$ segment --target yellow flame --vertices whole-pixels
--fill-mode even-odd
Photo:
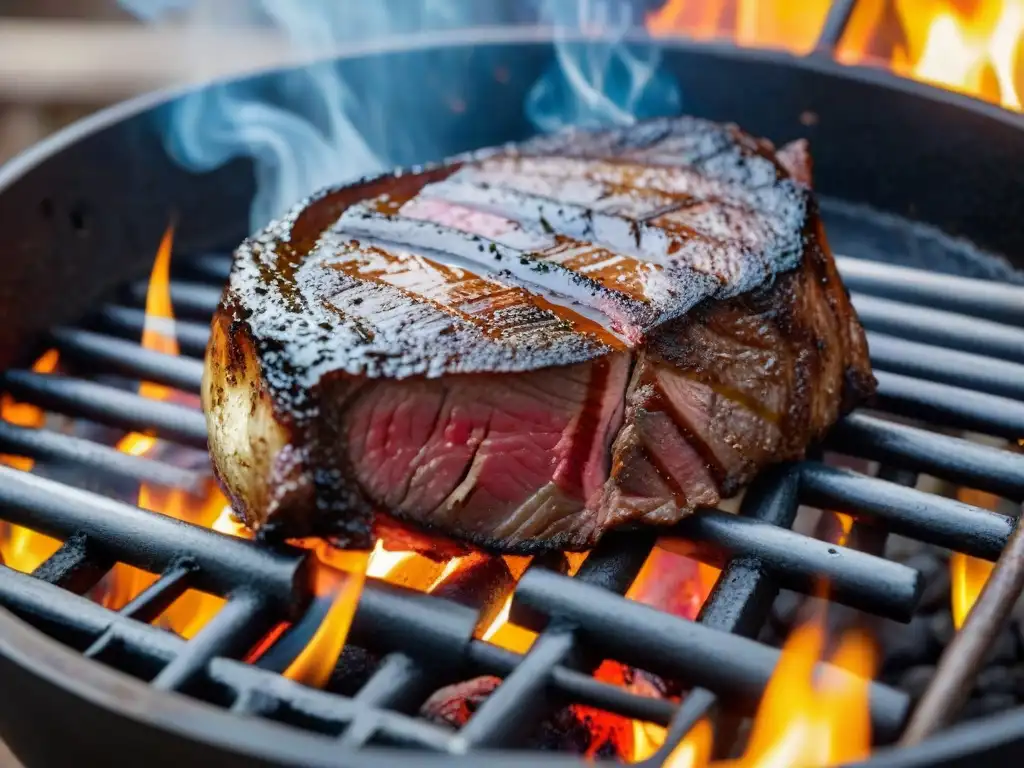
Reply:
[[[173,248],[173,227],[168,227],[156,252],[147,290],[144,328],[141,343],[144,349],[174,356],[181,354],[174,330],[174,317],[170,291],[170,271]],[[215,483],[209,482],[198,497],[179,489],[164,489],[146,484],[140,484],[137,501],[140,508],[206,527],[213,527],[227,503]],[[187,638],[193,637],[225,604],[222,598],[197,590],[188,590],[155,620],[157,624],[170,629]],[[110,608],[121,608],[155,581],[155,575],[126,564],[117,564],[107,579],[101,601]],[[117,443],[117,450],[136,456],[148,455],[159,445],[155,436],[139,433],[128,433]],[[139,394],[148,399],[164,401],[182,396],[174,390],[152,382],[140,383]]]
[[[993,563],[953,551],[950,558],[952,612],[955,628],[961,628],[991,574],[994,567]]]
[[[61,545],[60,541],[23,527],[0,522],[0,562],[23,573],[31,573],[57,551]],[[43,426],[45,419],[43,410],[34,405],[18,402],[4,393],[0,398],[0,418],[17,426],[39,429]],[[37,359],[32,367],[33,372],[46,374],[54,372],[59,364],[59,355],[56,349],[50,349]],[[22,471],[30,471],[34,465],[33,460],[26,457],[7,455],[0,455],[0,462]]]
[[[951,610],[955,626],[958,630],[963,624],[994,569],[994,564],[989,561],[976,558],[957,552],[952,552],[949,563],[951,586]],[[999,497],[982,491],[962,487],[957,490],[957,498],[964,503],[990,510],[997,510],[999,503]]]
[[[707,765],[710,760],[713,743],[713,728],[708,720],[702,719],[693,727],[687,735],[672,752],[665,762],[662,768],[702,768]]]
[[[833,513],[838,520],[841,530],[840,535],[836,543],[842,546],[846,545],[848,542],[850,533],[851,533],[854,521],[852,517],[843,513]]]
[[[870,753],[871,737],[869,699],[869,686],[874,673],[876,650],[873,641],[860,631],[847,632],[841,639],[832,660],[834,669],[815,680],[815,664],[822,654],[826,634],[820,622],[810,622],[795,629],[788,640],[760,704],[746,750],[740,759],[719,764],[731,768],[806,768],[844,764],[864,759]]]
[[[319,596],[332,595],[332,603],[316,632],[297,657],[283,673],[288,678],[319,689],[326,684],[346,641],[362,590],[370,560],[370,553],[360,552],[346,553],[350,568],[343,572],[327,566],[320,566],[316,573],[316,591]]]
[[[986,0],[982,2],[964,3],[953,0],[864,0],[857,5],[837,54],[839,60],[850,65],[884,57],[897,73],[941,87],[970,94],[1015,110],[1021,110],[1021,81],[1024,70],[1021,65],[1021,39],[1024,34],[1024,0]]]

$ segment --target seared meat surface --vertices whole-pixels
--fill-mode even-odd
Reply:
[[[252,527],[269,537],[327,536],[343,546],[366,547],[378,536],[410,542],[437,534],[501,551],[590,548],[608,529],[632,522],[667,524],[736,492],[767,464],[798,458],[844,412],[874,391],[863,333],[833,264],[809,188],[810,158],[803,143],[776,150],[732,127],[681,117],[598,133],[571,132],[454,159],[444,165],[381,177],[322,193],[239,247],[207,350],[203,395],[215,468],[236,509]]]

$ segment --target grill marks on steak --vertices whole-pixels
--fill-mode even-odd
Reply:
[[[395,535],[395,520],[505,551],[588,548],[609,528],[632,521],[667,523],[734,492],[769,462],[796,458],[847,408],[874,389],[862,331],[840,283],[809,194],[809,155],[801,145],[780,152],[731,128],[683,118],[599,133],[571,133],[462,158],[435,169],[372,180],[324,194],[240,247],[208,348],[203,390],[215,465],[236,509],[266,535],[329,535],[345,545],[367,546],[375,534]]]

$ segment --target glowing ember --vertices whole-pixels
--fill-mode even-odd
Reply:
[[[1021,82],[1022,74],[1020,44],[1024,29],[1024,0],[1000,0],[966,3],[949,0],[896,0],[891,4],[871,0],[856,5],[849,29],[839,48],[838,58],[845,63],[877,62],[880,58],[900,74],[953,90],[964,92],[1016,110],[1021,109]]]
[[[955,627],[960,629],[994,569],[994,563],[957,552],[952,552],[949,561],[951,583],[951,609]],[[958,498],[965,503],[991,510],[997,509],[999,500],[996,496],[972,489],[960,488],[957,494]]]
[[[821,657],[825,639],[825,629],[816,621],[795,628],[788,640],[759,707],[745,754],[740,759],[719,764],[722,768],[796,768],[838,765],[860,760],[869,756],[871,741],[869,699],[869,685],[874,673],[876,650],[872,640],[859,631],[851,631],[842,637],[831,660],[835,668],[823,675],[815,675],[815,664]]]
[[[797,53],[807,53],[814,49],[830,4],[829,0],[807,0],[801,3],[788,0],[671,0],[646,17],[646,28],[652,34],[658,36],[682,35],[700,39],[731,38],[743,46],[785,49]]]

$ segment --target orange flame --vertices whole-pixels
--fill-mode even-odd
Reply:
[[[348,566],[343,572],[322,564],[316,571],[316,595],[321,596],[332,595],[332,603],[316,632],[297,657],[282,674],[289,678],[317,688],[325,686],[344,646],[366,577],[377,551],[373,555],[363,552],[347,552],[336,557],[343,557]],[[392,566],[382,565],[379,559],[376,570]]]
[[[836,543],[842,546],[847,545],[854,521],[852,517],[846,514],[837,512],[833,513],[840,524],[841,531]]]
[[[175,356],[180,354],[174,328],[174,316],[170,293],[170,270],[173,247],[173,227],[169,227],[163,237],[155,257],[147,290],[144,328],[141,343],[144,349]],[[165,489],[145,484],[140,485],[137,501],[138,507],[207,527],[213,527],[227,503],[214,482],[208,482],[197,497],[182,489]],[[168,628],[187,638],[193,637],[223,606],[224,599],[196,590],[188,590],[157,619],[157,624]],[[104,605],[118,610],[155,581],[155,575],[125,564],[118,564],[105,581],[100,599]],[[154,436],[141,433],[129,433],[117,443],[118,450],[137,456],[151,455],[157,449],[164,448]],[[139,394],[147,399],[189,401],[188,395],[156,383],[145,381],[139,385]]]
[[[826,632],[819,622],[810,622],[795,629],[788,640],[760,704],[745,753],[738,760],[715,763],[722,768],[793,768],[828,766],[857,761],[869,756],[871,741],[869,686],[874,673],[876,652],[874,642],[860,631],[850,631],[843,636],[831,660],[834,667],[816,680],[815,665],[822,654]]]
[[[1024,84],[1021,43],[1024,32],[1024,0],[983,0],[975,3],[958,0],[858,0],[835,57],[845,64],[882,64],[907,77],[973,95],[1014,110],[1021,110]],[[698,39],[730,39],[742,46],[781,49],[804,55],[813,50],[825,20],[831,0],[670,0],[645,18],[646,29],[654,36],[682,35]]]
[[[951,609],[955,627],[959,629],[963,624],[994,569],[994,563],[957,552],[952,552],[949,563],[951,582]],[[958,498],[965,503],[987,509],[994,510],[998,507],[999,499],[994,495],[967,488],[960,488],[957,493]]]
[[[647,30],[654,36],[684,35],[700,39],[731,38],[742,46],[776,48],[802,54],[812,51],[823,26],[830,4],[830,0],[804,0],[800,2],[789,0],[669,0],[666,4],[648,15],[645,21]]]
[[[664,764],[663,768],[702,768],[707,765],[710,759],[713,742],[713,730],[710,722],[703,718],[693,727],[687,735],[675,748]]]
[[[60,541],[23,527],[0,522],[0,562],[23,573],[30,573],[57,551],[61,545]],[[0,418],[17,426],[39,429],[45,423],[45,413],[37,406],[18,402],[4,393],[0,398]],[[59,354],[54,348],[44,353],[31,367],[35,373],[53,373],[59,363]],[[20,456],[0,455],[0,462],[22,471],[30,471],[34,465],[33,460]]]
[[[976,96],[1015,110],[1021,110],[1021,85],[1022,75],[1020,43],[1024,30],[1024,0],[996,0],[966,3],[949,0],[868,0],[857,5],[837,54],[840,61],[851,64],[879,60],[887,61],[897,73],[942,87]]]

